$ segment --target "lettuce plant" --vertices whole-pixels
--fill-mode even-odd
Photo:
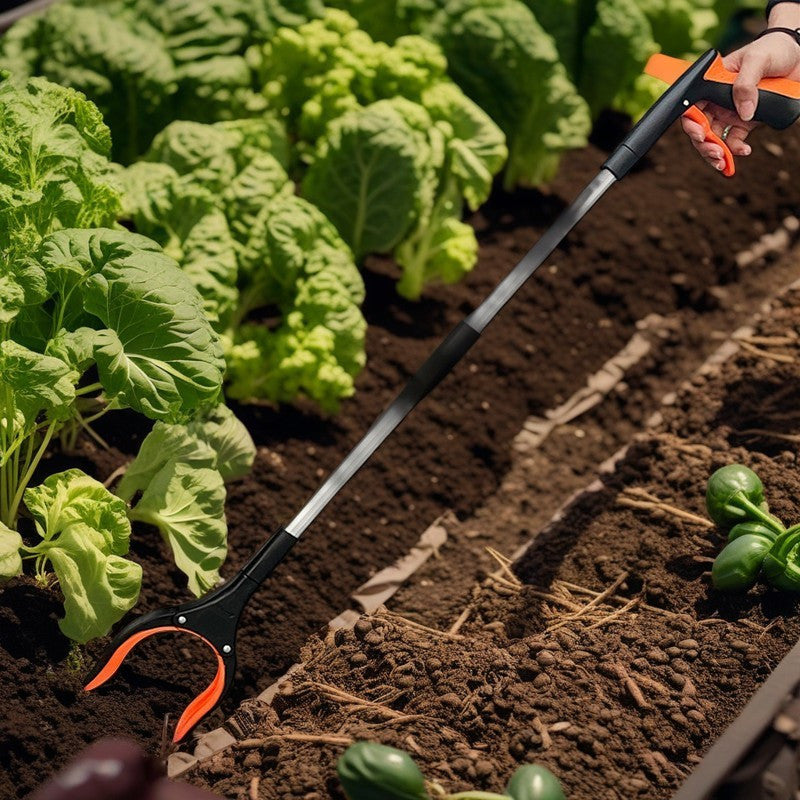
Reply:
[[[101,635],[137,601],[142,569],[127,558],[131,519],[151,523],[162,531],[196,595],[213,586],[225,553],[224,478],[236,478],[252,461],[254,446],[239,422],[219,402],[224,365],[220,341],[203,312],[201,298],[177,263],[152,239],[111,226],[121,210],[116,173],[107,158],[111,139],[96,107],[75,91],[34,78],[24,85],[0,79],[0,400],[0,580],[20,574],[24,559],[35,560],[36,576],[46,584],[53,569],[64,597],[63,633],[80,643]],[[70,446],[82,429],[99,440],[91,422],[119,408],[129,408],[159,422],[155,437],[166,431],[183,442],[145,483],[135,482],[153,447],[143,448],[119,497],[79,470],[66,470],[31,488],[30,483],[55,437]],[[23,513],[29,519],[17,530]],[[193,469],[202,450],[202,464]]]
[[[175,119],[209,122],[258,115],[264,110],[264,100],[252,88],[252,75],[243,55],[248,46],[268,40],[277,26],[295,26],[323,12],[320,0],[108,0],[102,3],[57,3],[42,13],[22,18],[0,41],[0,64],[20,75],[40,75],[85,93],[100,109],[114,136],[114,159],[128,164],[145,151],[157,132]]]
[[[353,380],[365,363],[364,343],[366,324],[360,309],[365,289],[351,252],[329,220],[311,203],[294,195],[294,187],[287,174],[288,148],[282,127],[269,117],[209,124],[173,122],[155,140],[146,161],[130,166],[124,177],[126,214],[138,230],[154,238],[175,258],[203,296],[206,310],[226,343],[227,395],[238,399],[289,402],[306,395],[327,411],[334,411],[342,398],[353,394]],[[266,311],[274,317],[266,324],[258,318]]]
[[[392,46],[372,40],[346,12],[330,10],[323,19],[312,21],[295,29],[280,29],[266,46],[249,54],[270,105],[282,111],[291,135],[298,139],[298,156],[309,166],[301,181],[302,195],[319,207],[332,221],[359,261],[369,252],[393,253],[404,270],[397,290],[410,299],[418,298],[426,282],[455,282],[473,267],[478,253],[473,231],[461,222],[464,205],[474,209],[487,198],[494,177],[508,156],[503,135],[491,119],[446,76],[447,63],[437,45],[417,36],[400,37]]]

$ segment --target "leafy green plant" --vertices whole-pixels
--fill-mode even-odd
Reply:
[[[354,393],[354,379],[365,363],[364,343],[366,324],[359,308],[364,298],[364,284],[350,250],[329,220],[307,200],[297,197],[285,169],[289,151],[282,127],[272,117],[210,124],[174,122],[157,136],[146,161],[131,166],[124,175],[126,212],[136,228],[157,240],[176,259],[203,297],[205,309],[226,344],[228,396],[246,400],[294,401],[301,395],[312,399],[328,412],[336,409],[341,399]],[[279,320],[257,321],[265,309],[280,316]]]
[[[209,122],[259,115],[264,111],[264,100],[252,89],[252,75],[243,55],[248,46],[268,40],[277,26],[297,25],[323,12],[321,0],[108,0],[102,3],[57,3],[42,13],[22,18],[0,41],[0,64],[21,76],[39,75],[83,92],[99,107],[114,136],[114,158],[127,164],[146,151],[156,133],[175,119]]]
[[[136,604],[141,584],[142,570],[140,565],[123,557],[128,552],[131,528],[125,503],[113,495],[101,484],[76,468],[49,476],[39,487],[25,489],[25,503],[34,520],[38,543],[26,546],[17,532],[0,525],[0,551],[4,556],[0,563],[0,577],[9,577],[21,573],[23,558],[35,559],[36,577],[44,585],[48,585],[50,577],[46,567],[52,567],[64,597],[65,616],[59,622],[62,633],[80,644],[105,634],[117,620]]]
[[[512,776],[504,794],[479,791],[470,791],[448,794],[437,784],[427,782],[413,759],[405,752],[373,742],[360,741],[350,746],[340,758],[337,764],[337,772],[348,800],[430,800],[432,796],[442,800],[526,800],[566,800],[559,782],[549,770],[539,765],[526,765],[519,768]]]
[[[418,299],[424,285],[431,281],[455,282],[473,267],[478,253],[473,231],[461,222],[462,207],[477,208],[490,193],[492,179],[508,156],[503,134],[486,114],[446,77],[446,61],[437,45],[416,36],[402,37],[392,46],[372,40],[347,13],[330,9],[323,19],[314,20],[296,29],[279,29],[269,44],[248,54],[271,107],[279,108],[298,144],[297,156],[310,164],[301,181],[302,194],[322,210],[360,261],[368,252],[393,253],[404,270],[397,289],[406,297]]]
[[[252,463],[254,446],[239,422],[219,402],[224,365],[219,338],[204,315],[201,298],[179,266],[153,240],[111,226],[121,210],[116,171],[107,159],[111,141],[97,108],[80,93],[37,79],[18,84],[5,77],[0,82],[0,136],[4,153],[0,165],[0,537],[0,580],[20,575],[25,560],[34,560],[37,579],[48,586],[54,573],[64,598],[65,616],[60,622],[62,632],[79,643],[104,634],[137,601],[142,568],[124,557],[128,551],[131,518],[160,527],[196,595],[212,586],[225,553],[224,479],[236,478]],[[157,421],[158,431],[183,435],[184,451],[172,450],[169,461],[144,479],[144,462],[152,462],[153,445],[143,448],[124,484],[124,498],[112,495],[103,485],[76,469],[52,475],[34,488],[29,484],[55,438],[69,449],[83,430],[102,443],[91,424],[111,410],[129,408]],[[204,452],[203,466],[193,469],[198,449]],[[17,530],[21,514],[32,519]]]

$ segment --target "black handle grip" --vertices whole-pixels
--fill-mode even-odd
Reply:
[[[778,130],[782,130],[787,128],[800,118],[800,99],[763,89],[758,89],[758,101],[754,119]],[[702,89],[702,95],[699,99],[708,100],[728,109],[736,111],[733,97],[733,84],[709,80],[705,80]]]

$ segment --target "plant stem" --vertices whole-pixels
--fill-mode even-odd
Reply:
[[[764,511],[742,494],[736,498],[736,503],[742,510],[746,510],[750,515],[754,516],[771,529],[777,532],[779,535],[785,532],[785,528],[780,522]]]
[[[39,448],[33,458],[26,459],[26,463],[27,467],[22,477],[17,483],[17,488],[10,505],[9,512],[9,516],[11,520],[15,520],[18,512],[19,506],[22,500],[23,494],[51,439],[57,423],[53,420],[49,425],[45,433]],[[29,452],[33,447],[29,446]]]

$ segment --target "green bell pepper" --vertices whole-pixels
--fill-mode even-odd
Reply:
[[[715,588],[722,590],[747,590],[756,582],[766,556],[773,544],[773,537],[755,533],[745,533],[737,536],[725,546],[714,561],[712,568],[712,581]]]
[[[709,514],[713,521],[723,527],[729,527],[745,521],[755,521],[760,522],[777,533],[782,533],[784,529],[780,522],[767,511],[762,482],[755,473],[744,465],[732,464],[716,470],[709,479],[707,487],[706,506]]]
[[[425,787],[425,779],[415,762],[407,753],[378,743],[362,741],[351,745],[340,758],[337,764],[337,772],[348,800],[430,800]]]
[[[566,800],[565,795],[558,779],[546,768],[542,766],[529,764],[518,768],[512,776],[506,788],[506,793],[514,800]]]

